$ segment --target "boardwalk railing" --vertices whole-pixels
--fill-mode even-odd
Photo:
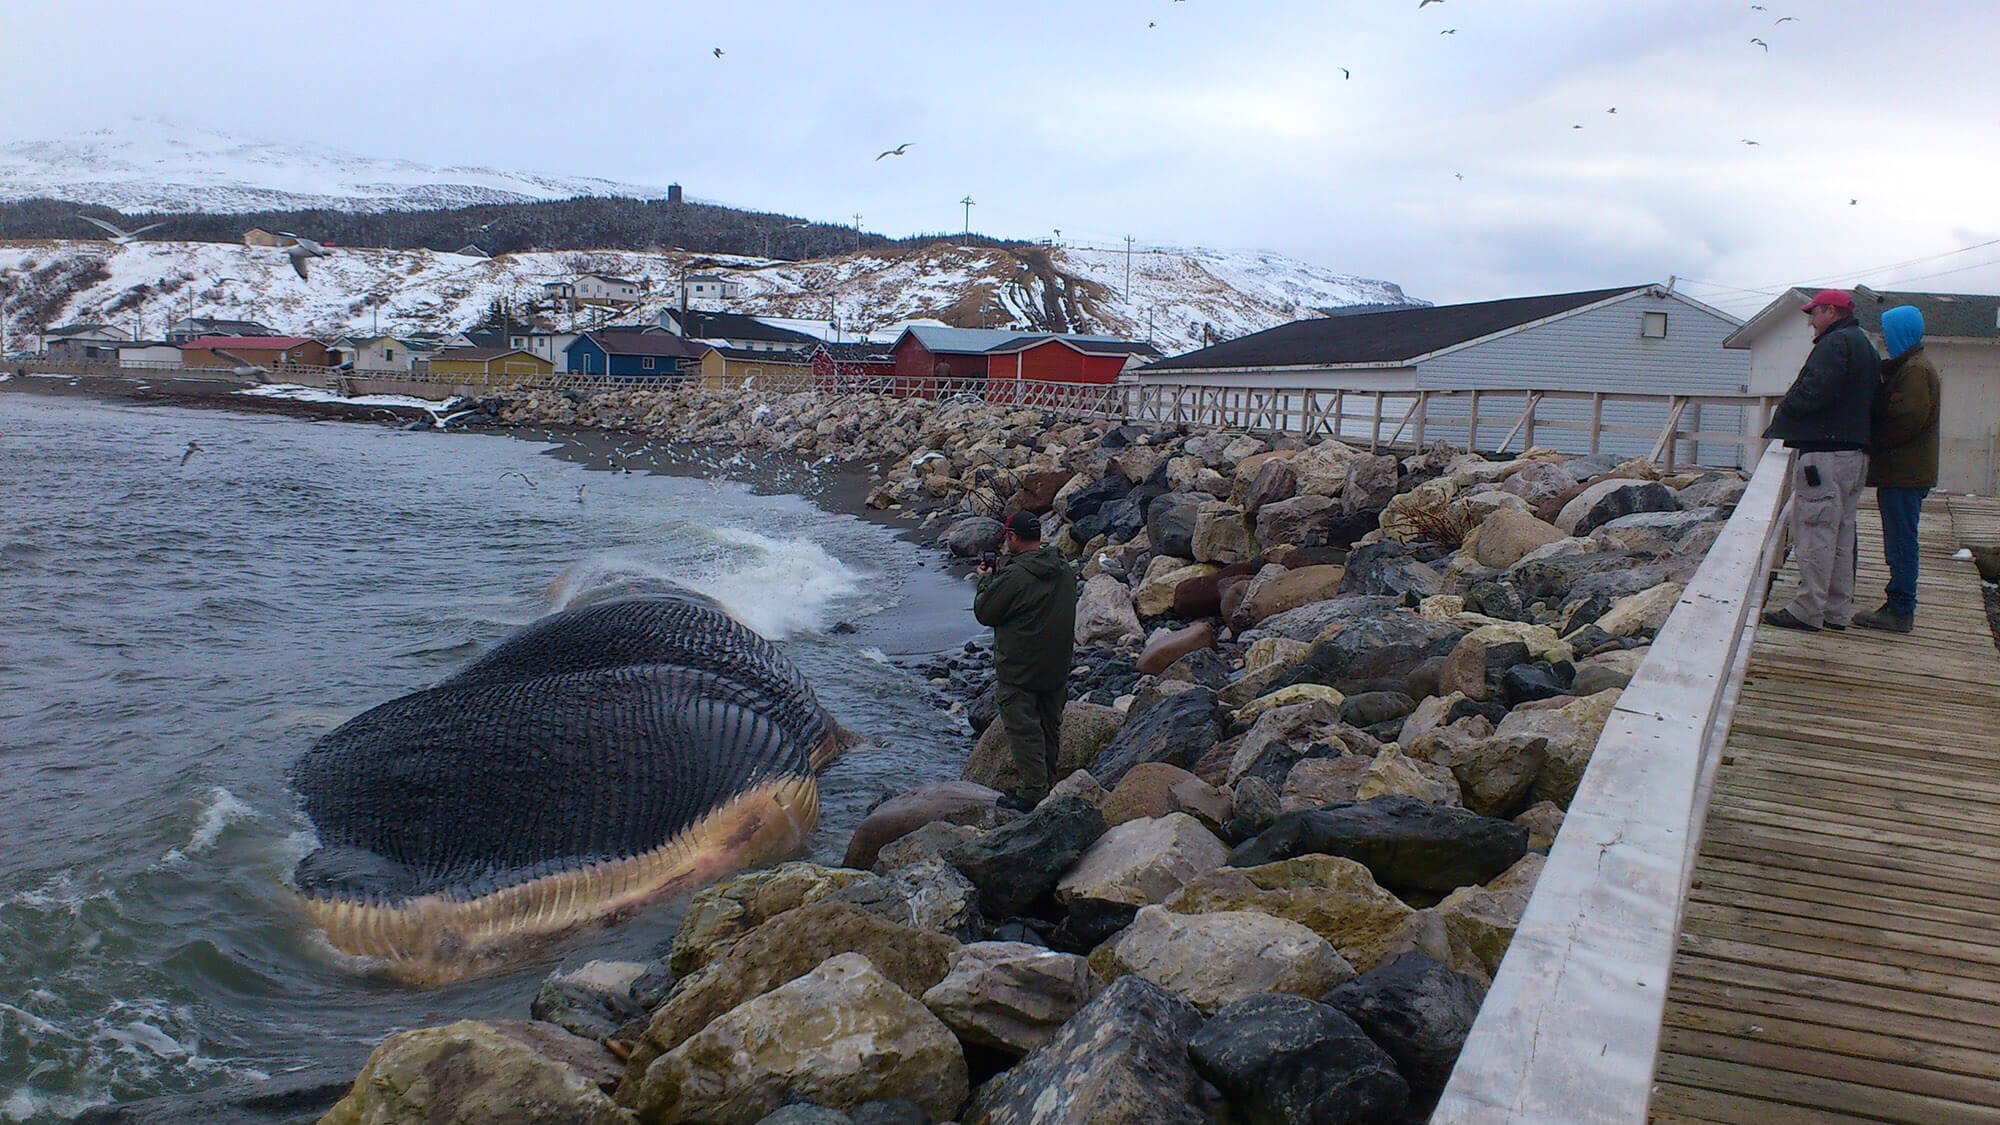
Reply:
[[[1544,868],[1432,1121],[1457,1125],[1646,1121],[1671,970],[1707,805],[1769,581],[1783,550],[1788,456],[1763,458],[1735,512],[1690,582],[1608,720]]]

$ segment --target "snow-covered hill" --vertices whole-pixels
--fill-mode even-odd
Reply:
[[[0,307],[14,336],[75,322],[107,323],[145,338],[158,338],[172,319],[189,314],[259,320],[285,333],[333,335],[374,330],[392,333],[468,328],[500,298],[519,310],[542,298],[542,283],[589,270],[642,280],[649,296],[618,319],[625,323],[649,322],[673,303],[682,271],[723,273],[744,286],[744,297],[719,308],[837,327],[843,339],[865,330],[879,337],[912,320],[930,320],[971,327],[1055,328],[1152,340],[1169,355],[1345,305],[1410,302],[1396,284],[1342,275],[1273,254],[1161,249],[1132,252],[1128,294],[1125,250],[1038,246],[1017,251],[944,245],[798,261],[608,251],[520,253],[487,259],[421,250],[336,249],[331,257],[312,260],[310,281],[299,280],[282,250],[209,243],[143,241],[122,247],[93,241],[27,240],[0,244],[0,271],[13,282]]]
[[[591,196],[665,198],[665,189],[589,178],[548,176],[463,167],[438,168],[409,161],[366,157],[321,146],[266,143],[165,121],[132,120],[119,127],[89,131],[58,140],[19,141],[0,146],[0,200],[42,197],[107,206],[128,214],[153,211],[229,213],[262,210],[329,209],[347,211],[422,210]]]

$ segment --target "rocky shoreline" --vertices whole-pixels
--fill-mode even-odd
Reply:
[[[991,713],[988,655],[976,645],[917,665],[982,734],[958,780],[892,797],[860,824],[841,867],[796,863],[739,876],[697,894],[668,957],[655,964],[595,963],[548,980],[525,1020],[468,1021],[387,1038],[325,1120],[542,1120],[630,1122],[1422,1121],[1442,1088],[1610,709],[1743,490],[1740,477],[1533,450],[1503,462],[1439,446],[1397,459],[1340,444],[1074,420],[985,402],[798,395],[763,401],[685,388],[586,395],[534,391],[482,401],[470,422],[643,433],[649,440],[869,467],[868,506],[919,527],[960,559],[985,547],[1006,510],[1033,509],[1084,576],[1059,787],[1035,811],[1012,817],[992,805],[1012,770]]]

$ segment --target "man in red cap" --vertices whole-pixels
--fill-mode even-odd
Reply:
[[[1867,469],[1871,409],[1880,375],[1881,358],[1854,317],[1852,296],[1845,290],[1823,289],[1801,308],[1815,332],[1812,350],[1762,436],[1777,439],[1796,452],[1792,469],[1793,557],[1799,573],[1798,591],[1787,606],[1764,613],[1762,621],[1773,626],[1802,630],[1845,629],[1851,621],[1856,549],[1856,512]]]
[[[1017,785],[997,802],[1002,808],[1031,811],[1048,794],[1059,766],[1060,734],[1073,655],[1077,584],[1075,574],[1059,549],[1041,544],[1040,521],[1034,513],[1018,510],[1006,519],[1000,537],[1006,561],[981,562],[973,608],[977,621],[995,630],[995,703],[1016,767]]]

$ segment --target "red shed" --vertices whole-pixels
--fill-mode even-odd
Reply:
[[[888,392],[894,387],[895,357],[884,345],[863,343],[821,343],[812,350],[813,387],[819,393],[851,393],[859,391]]]
[[[1062,336],[1024,336],[1011,343],[995,348],[988,353],[988,379],[1051,382],[1111,384],[1135,358],[1141,361],[1160,357],[1160,353],[1149,344],[1094,337]]]
[[[1024,334],[1012,330],[964,329],[936,326],[913,326],[906,329],[893,348],[896,381],[901,394],[931,396],[937,394],[939,378],[950,380],[945,393],[974,389],[988,376],[987,352],[993,348],[1012,342]]]

